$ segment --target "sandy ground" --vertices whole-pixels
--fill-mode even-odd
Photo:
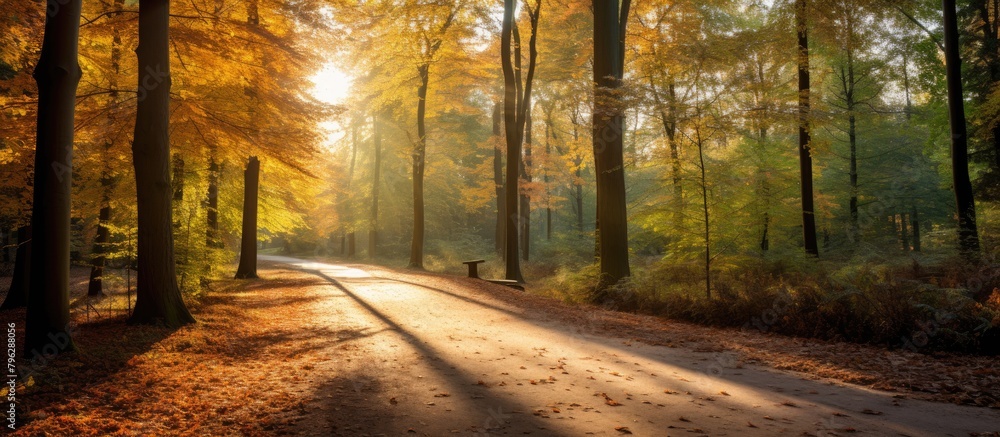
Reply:
[[[310,369],[310,379],[320,382],[304,405],[309,412],[288,431],[304,435],[542,435],[546,436],[621,435],[665,436],[697,434],[717,436],[832,435],[863,435],[950,436],[991,435],[1000,430],[1000,410],[929,402],[809,375],[771,369],[742,362],[737,354],[702,343],[656,346],[605,333],[585,321],[598,319],[582,313],[583,326],[549,318],[543,309],[511,304],[512,300],[492,297],[515,292],[499,287],[462,286],[453,282],[372,267],[333,265],[280,257],[261,257],[322,278],[330,287],[312,288],[317,325],[335,327],[342,341],[330,346],[327,358]]]

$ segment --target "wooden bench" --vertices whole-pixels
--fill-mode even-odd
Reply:
[[[465,261],[462,263],[468,266],[468,277],[471,278],[480,279],[478,272],[478,265],[486,261],[482,259],[476,260]],[[483,279],[491,283],[502,285],[519,290],[524,291],[524,287],[515,280],[497,279]]]
[[[478,274],[478,264],[486,262],[483,259],[466,261],[462,262],[468,266],[468,277],[471,278],[481,279]]]

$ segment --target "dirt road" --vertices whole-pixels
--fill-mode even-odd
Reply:
[[[334,328],[338,339],[321,352],[327,358],[309,366],[309,379],[313,392],[303,407],[308,412],[288,431],[305,435],[535,435],[548,436],[625,435],[653,436],[706,435],[716,436],[847,435],[966,436],[1000,432],[1000,410],[921,401],[809,376],[742,364],[734,354],[704,345],[652,346],[622,338],[594,334],[589,327],[548,320],[545,312],[499,299],[490,294],[516,293],[502,288],[468,286],[369,267],[332,265],[281,257],[261,257],[319,277],[330,285],[309,290],[315,325]],[[589,319],[585,313],[579,319],[584,326]]]

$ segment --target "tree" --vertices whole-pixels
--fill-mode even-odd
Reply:
[[[963,255],[970,259],[977,257],[980,250],[974,196],[968,168],[968,140],[962,88],[961,63],[957,24],[956,0],[943,0],[944,40],[948,98],[948,108],[951,136],[952,173],[956,200],[958,221],[958,238],[959,248]]]
[[[353,258],[356,254],[356,237],[354,227],[355,227],[353,209],[353,194],[352,187],[358,150],[358,133],[360,120],[356,120],[352,122],[351,133],[351,141],[350,162],[347,177],[347,184],[344,202],[346,206],[343,213],[345,220],[345,226],[350,229],[341,229],[341,255],[345,255],[345,238],[346,240],[346,257]]]
[[[503,20],[501,27],[501,63],[504,79],[504,126],[507,149],[506,157],[505,208],[505,279],[524,282],[518,257],[521,256],[519,248],[520,228],[521,223],[527,220],[528,211],[519,211],[522,205],[518,187],[522,159],[521,154],[527,114],[527,107],[530,103],[537,55],[535,44],[537,37],[537,25],[542,1],[537,1],[534,8],[527,8],[533,32],[529,42],[529,60],[527,73],[522,84],[520,69],[520,60],[521,54],[519,49],[517,23],[514,16],[515,4],[514,0],[505,0]]]
[[[213,143],[208,146],[209,151],[208,166],[208,184],[206,198],[206,230],[205,235],[206,241],[205,245],[206,249],[219,248],[221,243],[219,236],[219,188],[220,166],[218,159],[218,149],[217,145]]]
[[[796,0],[796,29],[798,44],[798,84],[799,94],[798,98],[799,132],[799,149],[803,239],[805,252],[809,255],[818,256],[813,186],[812,163],[810,129],[810,90],[807,14],[807,0]]]
[[[381,180],[382,152],[382,139],[378,113],[372,116],[373,142],[374,154],[372,162],[373,168],[372,176],[370,218],[368,246],[368,258],[374,259],[377,251],[378,231],[379,203],[379,195]]]
[[[505,194],[503,164],[503,160],[504,148],[502,127],[503,105],[498,101],[494,106],[492,113],[493,164],[494,186],[496,201],[496,220],[494,234],[495,250],[499,255],[503,256],[505,248]]]
[[[169,0],[146,0],[139,4],[139,44],[136,50],[140,73],[137,86],[140,91],[132,149],[135,172],[138,219],[138,270],[136,306],[129,323],[152,324],[160,323],[169,327],[177,327],[195,321],[186,307],[177,284],[173,247],[170,173],[169,168],[170,155],[169,128],[170,107],[169,28]]]
[[[594,0],[594,72],[593,142],[597,193],[597,240],[601,276],[593,297],[598,303],[608,299],[608,289],[630,275],[628,247],[628,231],[624,160],[623,156],[624,114],[620,93],[621,83],[623,76],[626,27],[631,0],[623,0],[620,12],[618,0]]]
[[[423,269],[424,237],[425,228],[424,219],[424,180],[427,137],[425,124],[426,104],[430,75],[430,68],[434,59],[444,40],[444,36],[453,23],[456,13],[455,9],[450,9],[440,26],[434,31],[428,30],[420,36],[418,41],[420,56],[420,61],[417,68],[419,83],[417,91],[418,100],[417,113],[417,138],[414,145],[412,170],[413,188],[413,231],[409,267]]]
[[[528,74],[525,79],[523,89],[519,92],[520,100],[516,122],[522,136],[523,154],[519,156],[520,190],[519,216],[522,253],[522,259],[527,262],[530,257],[530,248],[531,212],[529,187],[532,181],[531,172],[532,160],[532,120],[531,116],[532,104],[532,89],[537,63],[538,18],[541,6],[541,0],[537,0],[535,9],[528,8],[530,33],[529,44]],[[514,69],[516,77],[516,87],[521,87],[522,55],[520,33],[515,22],[512,28],[512,33],[514,48]]]
[[[101,200],[97,228],[97,233],[93,246],[92,266],[88,288],[88,296],[98,296],[103,295],[104,271],[110,238],[111,201],[115,183],[111,159],[111,150],[115,142],[109,137],[105,139],[101,157],[103,166],[100,179],[101,189]],[[112,30],[111,63],[109,99],[112,105],[117,104],[119,95],[117,77],[120,73],[122,45],[120,26],[115,23]],[[121,11],[124,6],[124,0],[115,0],[114,5],[115,11]],[[115,124],[115,116],[108,114],[109,124]],[[114,18],[122,12],[110,12]]]
[[[244,172],[244,198],[241,245],[239,266],[235,275],[236,279],[244,279],[257,278],[257,249],[258,199],[260,164],[256,155],[249,158],[247,166]]]
[[[72,0],[65,2],[49,1],[41,55],[33,75],[38,87],[38,103],[33,206],[31,222],[32,240],[25,334],[25,357],[32,351],[48,354],[48,345],[56,345],[56,353],[76,350],[68,332],[69,316],[69,272],[71,188],[76,91],[82,73],[78,61],[79,26],[82,4],[82,0]]]

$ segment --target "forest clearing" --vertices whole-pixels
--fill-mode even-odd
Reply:
[[[20,435],[681,435],[1000,435],[1000,81],[1000,3],[981,0],[48,0],[0,0],[0,324],[5,330],[5,376],[0,391],[4,430]]]

